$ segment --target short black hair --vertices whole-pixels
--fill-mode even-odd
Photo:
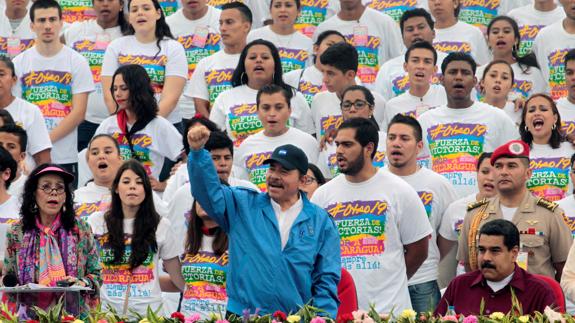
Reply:
[[[422,128],[419,122],[414,118],[410,116],[405,115],[398,113],[391,120],[388,126],[388,129],[390,129],[392,125],[397,124],[403,124],[411,127],[413,131],[416,141],[418,142],[422,141],[423,137],[423,133]]]
[[[377,126],[374,121],[370,119],[363,118],[357,117],[359,118],[352,118],[344,121],[337,130],[339,131],[343,129],[355,129],[356,131],[354,139],[359,142],[362,147],[366,147],[371,141],[374,145],[374,149],[371,155],[372,160],[375,156],[377,150],[379,142],[379,135]]]
[[[294,0],[296,5],[296,8],[299,10],[301,7],[301,0]],[[271,0],[270,3],[270,10],[271,10],[274,0]]]
[[[228,136],[228,135],[221,131],[212,131],[207,141],[204,146],[205,149],[210,152],[216,149],[228,149],[233,157],[234,151],[233,146],[233,142]]]
[[[259,110],[260,100],[261,96],[265,94],[266,95],[272,95],[280,92],[285,99],[289,108],[291,108],[291,100],[293,96],[293,91],[290,89],[272,83],[272,84],[265,85],[261,88],[258,91],[256,97],[256,104]]]
[[[5,125],[16,125],[16,124],[12,116],[8,111],[4,109],[0,109],[0,118],[2,121],[4,126]]]
[[[17,167],[18,167],[17,163],[13,158],[11,154],[4,148],[0,146],[0,171],[3,172],[7,169],[10,169],[10,174],[9,178],[5,181],[5,187],[7,190],[10,186],[16,175]]]
[[[361,85],[353,85],[348,87],[342,92],[341,99],[343,100],[347,92],[354,91],[361,91],[363,94],[367,102],[374,107],[375,105],[375,98],[373,94],[370,90],[365,87]]]
[[[214,122],[205,117],[200,114],[196,114],[194,117],[188,120],[184,124],[184,129],[182,139],[183,139],[182,144],[183,142],[184,152],[189,155],[190,149],[189,144],[187,140],[187,134],[191,127],[199,123],[205,126],[210,132],[219,131],[221,130]]]
[[[437,52],[433,46],[433,45],[426,41],[420,41],[412,44],[407,50],[404,57],[405,62],[409,62],[408,61],[412,51],[416,49],[425,49],[431,51],[433,54],[433,61],[434,65],[437,64],[437,56],[438,58]]]
[[[565,68],[567,67],[567,63],[570,61],[575,61],[575,48],[574,48],[570,50],[566,53],[566,54],[564,58],[564,64]]]
[[[400,26],[401,33],[403,36],[404,32],[404,26],[406,21],[412,18],[419,17],[424,17],[429,26],[433,31],[434,27],[434,21],[429,12],[426,10],[422,8],[416,8],[414,9],[405,11],[402,15],[399,22]]]
[[[232,9],[237,9],[241,14],[243,18],[251,24],[253,23],[253,15],[251,11],[248,6],[247,6],[241,2],[234,2],[224,4],[221,8],[221,11]]]
[[[319,186],[320,186],[326,183],[326,180],[324,176],[320,170],[315,164],[309,163],[308,164],[308,170],[310,170],[315,178]]]
[[[496,236],[504,236],[504,245],[510,250],[515,247],[519,247],[520,243],[520,235],[518,230],[516,226],[511,222],[507,220],[501,219],[496,219],[488,222],[484,224],[481,228],[479,232],[479,238],[481,235]]]
[[[10,58],[9,56],[1,56],[0,54],[0,62],[3,62],[10,71],[11,69],[11,76],[14,77],[16,76],[15,72],[15,68],[14,64]]]
[[[31,22],[34,22],[35,14],[35,10],[38,9],[45,9],[56,8],[58,11],[58,16],[61,21],[62,17],[62,9],[58,2],[55,0],[35,0],[37,1],[33,1],[33,3],[31,7],[30,8],[29,14]]]
[[[471,67],[474,75],[476,74],[477,64],[473,58],[473,57],[468,54],[461,52],[452,52],[447,55],[443,61],[441,67],[442,74],[445,74],[447,67],[451,62],[458,61],[464,61],[468,63]]]
[[[27,136],[27,132],[22,128],[21,127],[14,124],[5,124],[4,126],[0,127],[0,133],[4,132],[12,134],[18,137],[21,152],[25,152],[27,148],[27,143],[28,139]]]
[[[479,170],[480,166],[485,159],[490,159],[492,155],[492,152],[484,152],[480,154],[477,160],[476,167],[477,173]]]
[[[346,38],[343,34],[336,30],[328,30],[324,31],[318,35],[317,39],[314,44],[315,45],[319,46],[326,38],[332,35],[336,35],[342,37],[343,39],[347,39]]]
[[[333,45],[326,49],[320,57],[321,64],[331,66],[339,70],[344,73],[350,70],[357,72],[358,68],[358,54],[356,48],[352,45],[346,42],[342,42]]]

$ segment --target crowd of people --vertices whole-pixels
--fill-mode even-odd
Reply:
[[[199,315],[290,312],[310,303],[334,319],[349,309],[339,295],[344,275],[352,276],[358,307],[384,312],[412,309],[419,312],[474,314],[511,311],[513,296],[522,303],[524,313],[542,312],[547,305],[575,312],[575,197],[575,30],[575,0],[512,0],[491,1],[431,0],[405,1],[383,0],[92,0],[0,0],[0,187],[0,252],[3,281],[58,286],[64,283],[86,287],[81,304],[83,313],[100,302],[123,314],[144,313],[148,307]]]

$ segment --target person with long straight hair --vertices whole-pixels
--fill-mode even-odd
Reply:
[[[104,120],[94,134],[110,134],[117,140],[120,146],[120,152],[124,161],[133,158],[141,162],[150,176],[154,190],[162,190],[166,185],[158,180],[162,169],[166,158],[173,161],[177,159],[182,149],[181,136],[175,127],[166,119],[158,115],[158,105],[155,101],[150,79],[144,67],[136,65],[127,65],[119,67],[114,74],[112,83],[109,92],[113,94],[113,98],[116,107],[113,115]]]
[[[515,20],[507,16],[498,16],[491,21],[487,28],[487,41],[494,60],[502,60],[506,62],[513,68],[514,76],[514,84],[511,97],[512,99],[521,98],[525,100],[532,94],[546,91],[546,84],[534,54],[530,53],[526,55],[520,56],[519,49],[521,46],[521,37],[519,28]],[[487,65],[477,68],[477,74],[479,78],[482,74]]]
[[[556,105],[550,96],[541,92],[532,96],[525,102],[525,106],[522,112],[522,119],[519,128],[521,139],[530,146],[530,166],[532,173],[527,185],[533,194],[551,201],[557,201],[564,198],[571,190],[572,184],[569,179],[570,165],[570,158],[575,151],[571,144],[565,141],[561,128],[561,119]]]
[[[511,65],[504,60],[494,60],[486,65],[481,75],[481,79],[479,83],[479,92],[483,102],[498,108],[503,109],[518,126],[521,121],[521,110],[516,111],[514,102],[511,101],[512,96],[510,95],[514,84],[514,71]]]
[[[232,76],[232,84],[233,88],[222,93],[218,97],[210,114],[210,119],[221,129],[225,129],[237,148],[248,136],[260,131],[263,126],[257,115],[257,108],[256,99],[258,90],[266,85],[273,84],[286,88],[290,91],[295,91],[283,82],[281,62],[277,48],[271,42],[261,39],[257,39],[246,45],[241,54],[238,65]],[[289,121],[290,125],[310,134],[315,132],[311,115],[310,109],[301,93],[296,92],[291,101],[292,113]]]
[[[128,35],[112,41],[107,48],[102,65],[102,87],[107,90],[112,83],[112,77],[118,67],[129,64],[137,64],[144,67],[151,79],[155,98],[158,102],[159,114],[169,120],[172,124],[179,125],[182,120],[177,104],[185,86],[188,74],[188,66],[183,46],[175,40],[166,22],[165,17],[158,0],[128,0],[129,13],[128,18],[130,24]],[[109,112],[113,113],[116,107],[111,93],[104,91],[105,102]]]
[[[95,90],[88,98],[88,102],[85,119],[78,127],[78,151],[84,149],[98,126],[110,113],[105,105],[103,92],[105,91],[102,86],[100,74],[106,48],[110,42],[126,34],[129,27],[123,10],[124,4],[124,0],[93,0],[93,8],[96,14],[96,19],[92,19],[76,22],[66,29],[62,38],[65,43],[86,58],[90,66],[95,86]]]
[[[112,184],[112,196],[110,209],[104,213],[93,214],[88,220],[99,246],[103,282],[100,294],[104,305],[109,305],[120,313],[127,314],[128,308],[137,313],[146,313],[148,306],[156,311],[162,304],[162,299],[159,275],[162,267],[170,275],[170,279],[179,290],[183,290],[185,284],[182,277],[179,256],[182,252],[181,244],[172,233],[170,221],[158,214],[155,210],[150,181],[143,166],[135,160],[129,160],[120,167]]]

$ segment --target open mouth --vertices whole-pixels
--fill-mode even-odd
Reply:
[[[144,18],[140,18],[136,20],[136,23],[141,24],[148,22],[146,21],[148,20]]]
[[[268,188],[282,189],[284,188],[282,184],[277,182],[271,182],[268,184]]]
[[[102,163],[98,163],[97,167],[99,168],[97,169],[106,169],[108,168],[108,164],[104,162],[100,162]]]
[[[505,46],[506,44],[506,42],[502,40],[498,40],[496,43],[497,46]]]
[[[533,120],[533,126],[535,130],[539,130],[543,127],[545,123],[543,119],[539,118]]]
[[[485,183],[483,186],[484,189],[489,190],[490,190],[490,191],[495,189],[494,185],[490,183]]]
[[[257,66],[254,68],[254,72],[263,72],[266,70],[261,66]]]
[[[107,9],[102,9],[100,12],[100,14],[104,15],[108,15],[111,14],[111,11]]]
[[[500,92],[501,91],[501,87],[498,85],[494,85],[492,89],[497,92]]]
[[[423,78],[425,77],[425,73],[421,72],[417,72],[413,75],[418,78]]]
[[[400,157],[404,155],[399,151],[392,151],[388,154],[391,156],[398,157]]]
[[[47,203],[48,205],[52,206],[56,206],[58,205],[58,201],[56,200],[50,199],[52,200],[48,200]]]

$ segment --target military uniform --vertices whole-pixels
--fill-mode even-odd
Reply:
[[[555,277],[555,270],[553,263],[565,262],[567,258],[572,242],[571,231],[564,221],[563,210],[555,203],[533,196],[529,191],[521,202],[514,215],[512,221],[517,227],[520,233],[521,251],[528,253],[528,271],[532,273]],[[458,260],[471,264],[472,269],[479,269],[473,266],[477,261],[469,258],[470,250],[476,250],[480,227],[488,221],[503,218],[499,196],[488,200],[487,199],[469,204],[467,213],[464,219],[459,241]],[[474,234],[475,241],[471,241]]]

